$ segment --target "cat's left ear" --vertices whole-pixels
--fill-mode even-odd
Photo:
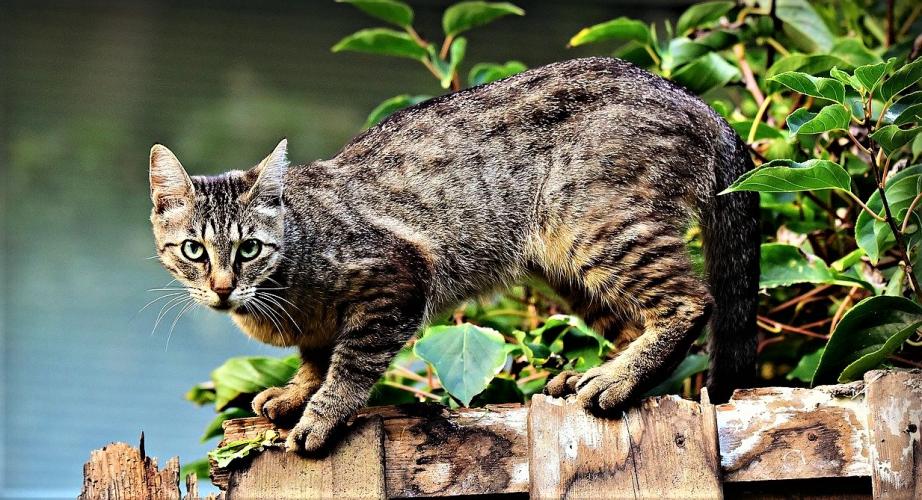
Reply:
[[[290,163],[287,157],[287,139],[282,139],[271,153],[247,174],[256,177],[254,184],[247,195],[248,201],[263,200],[273,205],[280,202],[283,191],[284,176]]]

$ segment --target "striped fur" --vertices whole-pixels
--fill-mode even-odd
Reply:
[[[547,390],[558,397],[572,392],[590,410],[610,414],[654,384],[679,361],[710,319],[712,330],[712,392],[718,399],[749,377],[754,365],[754,325],[758,264],[757,199],[751,194],[715,195],[751,165],[744,144],[720,117],[686,90],[618,59],[590,58],[551,64],[498,82],[439,97],[398,112],[351,141],[335,158],[287,168],[283,144],[255,169],[212,177],[191,177],[191,189],[181,183],[186,173],[162,151],[152,154],[153,223],[163,262],[182,283],[207,295],[210,276],[221,269],[232,271],[239,294],[229,305],[233,318],[247,334],[271,344],[299,346],[305,363],[288,388],[268,390],[254,399],[254,410],[275,420],[297,420],[287,443],[292,450],[320,450],[338,426],[364,404],[372,386],[398,350],[435,313],[473,296],[508,285],[532,273],[545,278],[596,329],[614,339],[621,336],[631,344],[616,358],[582,376],[566,372],[550,382]],[[684,243],[685,229],[697,219],[705,237],[710,283],[694,275]],[[275,245],[257,259],[239,265],[233,260],[234,245],[256,234]],[[202,238],[218,267],[184,261],[177,245],[185,238]]]

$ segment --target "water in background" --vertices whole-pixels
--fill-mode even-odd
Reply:
[[[170,338],[172,314],[151,334],[158,307],[137,311],[156,294],[145,292],[171,279],[155,260],[148,220],[147,154],[153,141],[166,143],[193,174],[253,166],[285,135],[289,139],[291,159],[299,163],[330,156],[359,129],[368,111],[381,100],[400,93],[441,93],[434,81],[415,61],[328,52],[338,39],[358,29],[381,24],[345,5],[311,1],[262,9],[239,2],[75,3],[62,7],[43,2],[4,2],[0,12],[0,271],[0,497],[74,497],[79,490],[83,464],[91,450],[114,440],[135,443],[143,429],[149,454],[164,460],[178,454],[184,463],[203,456],[214,443],[199,444],[199,435],[214,413],[183,401],[184,392],[230,356],[284,353],[246,339],[224,315],[197,309],[177,322]],[[574,2],[516,1],[529,12],[525,18],[508,19],[470,34],[469,61],[521,60],[530,66],[600,50],[566,51],[564,42],[581,27],[622,15],[658,18],[674,1],[644,2],[644,7],[588,1]],[[415,3],[422,34],[439,35],[440,1]]]

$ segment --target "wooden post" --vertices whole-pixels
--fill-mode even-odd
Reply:
[[[383,428],[380,417],[357,419],[343,438],[325,458],[305,458],[278,448],[267,449],[255,456],[246,468],[236,468],[230,472],[226,495],[228,499],[245,498],[281,499],[286,498],[321,498],[380,499],[386,497],[385,486],[383,441]]]
[[[906,371],[872,371],[865,374],[871,465],[871,472],[873,495],[875,499],[922,499],[922,446],[919,441],[922,430],[922,370]]]
[[[162,470],[158,469],[156,458],[146,456],[144,449],[144,437],[142,433],[139,449],[124,443],[113,443],[99,450],[92,451],[89,461],[84,465],[84,481],[79,500],[112,500],[131,499],[148,500],[171,499],[180,500],[179,479],[179,461],[177,457],[169,459]]]
[[[588,414],[571,398],[564,400],[537,395],[532,398],[528,422],[528,434],[530,453],[530,496],[536,498],[722,498],[716,431],[713,413],[694,402],[671,396],[645,399],[638,407],[631,408],[619,419],[599,419]]]

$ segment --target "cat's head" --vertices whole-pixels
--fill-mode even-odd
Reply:
[[[192,297],[200,303],[217,309],[234,310],[246,304],[261,289],[280,286],[267,279],[281,259],[284,230],[283,179],[288,166],[287,142],[283,139],[271,154],[256,166],[246,171],[232,171],[216,176],[189,176],[175,155],[167,148],[158,144],[152,147],[150,157],[150,189],[153,206],[151,218],[159,258],[163,265],[189,292]]]

